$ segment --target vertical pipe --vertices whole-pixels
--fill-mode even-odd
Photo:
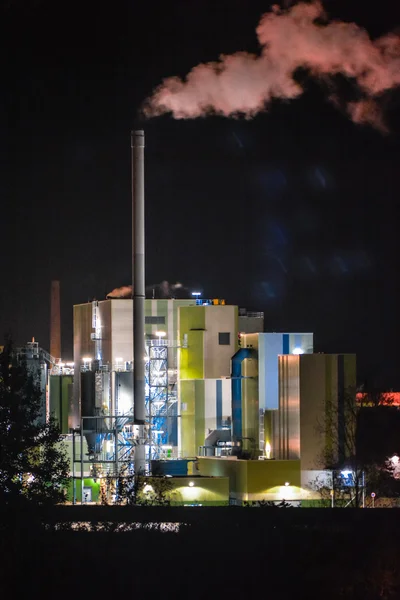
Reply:
[[[61,328],[60,305],[60,281],[54,279],[51,283],[50,316],[50,355],[54,358],[61,359]]]
[[[115,447],[114,451],[115,457],[115,469],[116,485],[120,484],[119,483],[119,472],[118,451],[118,434],[117,419],[115,419],[116,425],[114,432],[115,438]]]
[[[73,457],[72,461],[73,477],[72,481],[73,483],[73,505],[77,504],[76,503],[76,484],[75,469],[76,451],[75,447],[76,439],[76,430],[74,430],[73,433],[73,449],[72,453]]]
[[[134,420],[138,427],[138,438],[135,450],[135,472],[138,474],[145,471],[145,445],[144,434],[145,412],[145,365],[144,361],[145,349],[144,314],[145,290],[145,225],[144,202],[144,130],[138,130],[131,133],[132,187],[132,280],[133,302],[133,365],[134,369],[133,378]]]
[[[83,504],[84,498],[84,481],[83,474],[84,470],[83,451],[83,418],[81,418],[81,422],[80,441],[80,445],[81,457],[80,455],[81,463],[81,505]]]
[[[365,508],[365,471],[362,471],[362,507]]]

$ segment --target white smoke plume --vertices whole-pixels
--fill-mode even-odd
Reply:
[[[231,55],[221,55],[218,61],[199,65],[193,68],[184,80],[174,77],[166,78],[146,102],[144,112],[148,118],[170,112],[177,119],[186,119],[215,114],[227,117],[242,115],[249,118],[266,109],[273,98],[284,99],[293,99],[301,95],[305,89],[293,78],[297,69],[306,68],[313,77],[326,79],[340,73],[355,82],[360,99],[347,105],[347,112],[354,122],[371,124],[380,129],[385,129],[377,101],[382,94],[400,84],[400,35],[391,33],[372,41],[366,31],[355,24],[328,20],[320,2],[314,2],[310,4],[300,3],[285,10],[272,6],[272,11],[263,15],[257,28],[257,36],[261,48],[259,56],[242,51]]]
[[[147,297],[164,298],[189,297],[189,290],[182,283],[178,282],[172,284],[165,280],[159,283],[146,286],[146,293]],[[127,299],[132,298],[132,285],[128,285],[114,289],[106,295],[106,299]]]

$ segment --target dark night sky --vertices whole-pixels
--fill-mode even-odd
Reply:
[[[308,91],[296,102],[273,102],[268,112],[251,121],[214,118],[178,122],[167,116],[146,122],[147,284],[165,280],[201,287],[207,296],[218,296],[253,310],[265,310],[267,330],[314,331],[317,351],[358,353],[360,380],[368,376],[387,388],[400,389],[398,319],[400,302],[397,203],[399,191],[400,141],[400,91],[392,92],[386,99],[386,115],[391,131],[386,137],[368,127],[356,126],[326,102],[323,88],[303,75]],[[123,0],[107,5],[88,1],[57,3],[46,0],[3,0],[0,10],[1,67],[0,126],[0,229],[3,248],[0,305],[0,331],[11,330],[18,344],[35,336],[43,347],[49,347],[49,294],[51,278],[61,279],[64,358],[72,356],[72,305],[96,297],[130,281],[130,134],[139,106],[165,76],[186,74],[197,63],[239,50],[257,51],[255,26],[270,4],[256,0],[181,0],[142,2]],[[392,0],[383,0],[369,9],[365,1],[331,0],[324,3],[331,16],[356,22],[377,37],[400,24],[400,7]]]

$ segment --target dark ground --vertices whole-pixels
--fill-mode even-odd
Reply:
[[[46,519],[48,524],[62,519],[91,522],[94,529],[98,519],[109,524],[107,532],[47,531],[35,527],[33,517],[16,518],[17,526],[12,526],[2,535],[1,588],[16,598],[28,593],[32,597],[44,598],[99,597],[141,594],[147,598],[255,597],[260,595],[282,599],[291,597],[324,599],[343,598],[361,599],[400,598],[399,513],[395,510],[376,510],[236,508],[178,509],[152,507],[144,509],[71,507],[60,511]],[[178,533],[162,533],[157,528],[124,533],[111,531],[116,526],[133,520],[137,522],[159,524],[166,521],[186,523]],[[13,520],[8,516],[6,521],[9,526]]]

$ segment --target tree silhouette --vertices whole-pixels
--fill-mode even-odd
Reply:
[[[44,424],[41,415],[41,393],[38,383],[28,370],[26,364],[16,357],[10,340],[6,340],[3,350],[0,355],[0,506],[19,507],[26,505],[44,506],[64,502],[66,498],[66,488],[69,477],[69,463],[63,447],[61,433],[54,420],[50,419]]]

